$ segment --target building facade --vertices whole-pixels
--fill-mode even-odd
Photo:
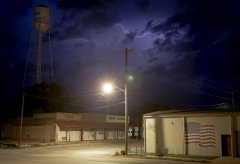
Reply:
[[[240,156],[240,111],[222,111],[211,110],[207,111],[163,111],[150,113],[143,115],[144,129],[144,138],[145,152],[148,154],[152,153],[167,154],[183,154],[190,155],[213,156]]]
[[[23,117],[22,136],[21,136],[22,140],[31,141],[39,141],[48,142],[52,141],[59,142],[73,141],[100,140],[104,140],[123,139],[125,138],[124,134],[125,116],[105,115],[101,114],[79,113],[62,113],[58,112],[56,113],[44,113],[34,114],[33,117]],[[1,130],[1,137],[5,139],[19,139],[20,123],[20,118],[8,120]]]

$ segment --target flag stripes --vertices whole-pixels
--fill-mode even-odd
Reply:
[[[186,123],[185,124],[185,142],[188,144],[192,143],[196,143],[201,147],[216,147],[215,127],[214,125],[201,125],[200,123],[196,122],[188,122]]]

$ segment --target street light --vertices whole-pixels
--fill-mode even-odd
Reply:
[[[129,52],[134,50],[135,49],[131,49],[125,48],[125,88],[124,90],[120,88],[116,87],[117,88],[121,90],[122,91],[124,91],[125,99],[125,155],[128,155],[128,94],[127,96],[128,92],[128,80],[133,80],[133,76],[129,76],[128,73],[128,54]],[[111,83],[107,83],[103,85],[103,90],[104,92],[110,94],[108,93],[112,93],[113,89],[113,86],[109,84]]]
[[[110,94],[113,92],[113,85],[109,82],[105,83],[104,82],[102,89],[103,93]]]
[[[122,89],[118,87],[114,86],[113,85],[112,83],[108,82],[106,83],[104,83],[102,87],[102,89],[103,93],[108,94],[112,94],[114,90],[115,87],[117,89],[124,92],[125,100],[125,155],[128,155],[128,117],[127,102],[127,94],[126,83],[125,86],[125,90]]]

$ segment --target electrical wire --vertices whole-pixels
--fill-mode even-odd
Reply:
[[[85,94],[74,96],[51,96],[47,97],[43,96],[39,96],[27,94],[24,96],[32,98],[46,99],[50,99],[63,98],[77,98],[81,97],[94,96],[100,95],[103,93],[88,93],[90,94]]]
[[[124,98],[120,99],[113,99],[101,100],[96,100],[101,102],[108,101],[113,101],[120,100],[124,100]]]
[[[205,78],[203,79],[210,82],[211,82],[226,89],[229,91],[230,90],[235,90],[233,88],[226,85],[221,84],[215,81]]]
[[[229,98],[218,96],[204,92],[199,91],[195,90],[192,91],[194,91],[201,94],[209,96],[216,98],[217,98],[226,100],[231,99]]]
[[[108,105],[96,107],[83,106],[83,105],[75,103],[63,102],[59,100],[49,99],[48,99],[49,101],[56,102],[60,103],[65,104],[73,105],[83,107],[86,109],[80,111],[94,110],[99,109],[103,109],[115,106],[122,104],[126,103],[124,102],[126,101],[121,101],[123,102]],[[43,97],[31,97],[29,98],[43,99]]]
[[[124,104],[125,102],[126,101],[122,101],[122,102],[109,105],[98,107],[96,107],[96,109],[100,109],[107,108],[114,106],[121,105],[119,104]]]
[[[206,83],[195,80],[191,80],[197,83],[208,87],[216,90],[224,93],[228,92],[230,90],[223,89],[215,86],[209,85],[211,84],[206,84]]]

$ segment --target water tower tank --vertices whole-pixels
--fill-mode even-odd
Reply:
[[[39,32],[46,32],[48,31],[50,26],[49,23],[49,17],[50,9],[46,6],[41,4],[33,8],[33,12],[34,16],[33,21],[33,28]]]

